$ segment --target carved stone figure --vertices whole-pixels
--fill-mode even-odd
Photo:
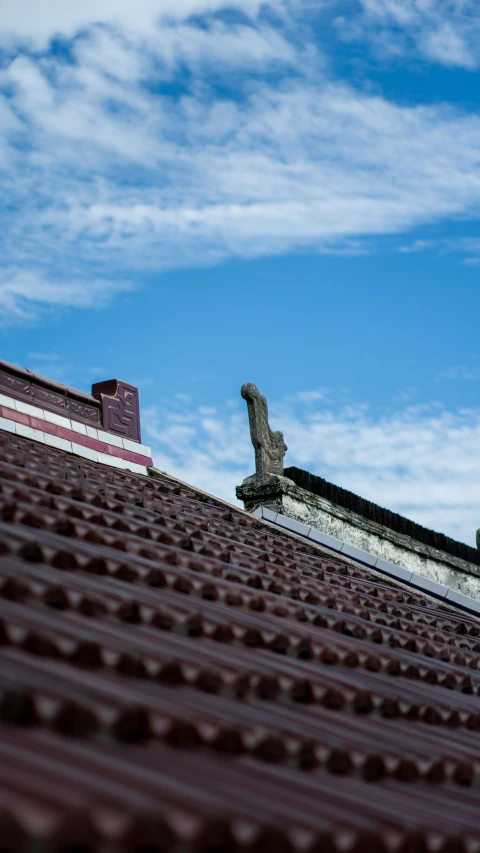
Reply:
[[[241,395],[247,402],[251,438],[255,451],[256,475],[270,474],[283,475],[283,461],[285,453],[288,449],[284,441],[283,433],[279,431],[272,431],[268,422],[268,409],[266,399],[253,383],[245,383],[241,389]]]

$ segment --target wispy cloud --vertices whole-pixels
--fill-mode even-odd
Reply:
[[[50,363],[55,363],[60,361],[61,356],[57,353],[47,353],[33,352],[29,354],[29,358],[37,362]]]
[[[308,391],[300,391],[286,398],[289,403],[315,403],[326,398],[328,393],[327,389],[316,389]]]
[[[301,5],[293,0],[236,0],[227,4],[226,0],[142,0],[134,5],[117,2],[68,4],[55,0],[43,4],[41,20],[24,4],[8,4],[3,25],[5,56],[0,74],[0,170],[5,207],[0,207],[3,270],[0,282],[0,312],[4,322],[28,322],[47,306],[93,307],[152,273],[179,265],[215,263],[231,256],[256,257],[300,250],[366,252],[377,235],[403,233],[417,226],[459,216],[477,216],[480,203],[480,116],[444,106],[402,106],[334,80],[307,24],[301,24]],[[363,0],[365,16],[386,21],[403,16],[406,25],[419,14],[420,1],[407,0],[406,6]],[[58,43],[54,50],[49,40],[56,35]],[[434,11],[434,1],[420,5]]]
[[[32,271],[11,268],[0,270],[0,322],[29,322],[41,312],[52,307],[60,308],[77,307],[99,308],[104,306],[113,295],[121,291],[130,289],[130,285],[120,281],[72,279],[68,280],[47,280],[42,275]]]
[[[338,16],[337,21],[338,30],[348,39],[368,39],[382,56],[417,55],[429,60],[449,67],[476,68],[480,63],[480,17],[476,0],[409,0],[356,0],[362,16]]]
[[[411,254],[438,248],[438,241],[431,239],[417,239],[408,244],[405,244],[398,246],[397,251],[404,254]]]
[[[69,38],[98,24],[104,25],[148,38],[159,24],[177,23],[195,15],[208,14],[227,7],[256,17],[264,4],[262,0],[229,0],[228,4],[223,0],[138,0],[134,4],[120,2],[116,0],[84,0],[81,4],[64,2],[60,0],[43,0],[41,15],[36,0],[22,0],[22,4],[8,3],[2,10],[2,41],[8,46],[17,44],[19,40],[37,48],[46,48],[53,37]],[[281,10],[287,5],[287,0],[268,0],[270,8]]]
[[[438,379],[478,381],[480,378],[480,368],[473,366],[453,366],[443,371],[438,375]]]
[[[271,402],[272,425],[283,430],[289,448],[285,464],[294,464],[326,478],[362,496],[463,541],[474,544],[476,530],[480,525],[480,410],[449,412],[438,404],[400,407],[387,414],[373,414],[364,403],[345,405],[333,402],[327,406],[319,401],[312,411],[311,405],[284,399]],[[190,401],[179,407],[177,399],[176,405],[165,404],[143,412],[144,432],[153,445],[155,463],[159,467],[230,501],[234,501],[235,486],[253,471],[253,449],[250,442],[246,412],[240,407],[220,406],[207,415]]]
[[[404,254],[410,254],[422,252],[433,252],[438,255],[455,254],[461,257],[461,263],[470,264],[477,264],[480,260],[480,239],[473,237],[463,237],[459,235],[455,237],[441,237],[426,239],[416,239],[409,243],[402,244],[397,247],[397,251]]]

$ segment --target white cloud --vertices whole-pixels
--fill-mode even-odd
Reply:
[[[96,24],[104,24],[133,33],[148,35],[160,22],[184,20],[192,15],[207,14],[226,8],[234,9],[254,17],[266,3],[261,0],[219,0],[137,0],[133,3],[128,0],[84,0],[80,4],[63,0],[44,0],[41,4],[36,0],[22,0],[21,4],[12,1],[2,5],[2,41],[8,45],[22,39],[38,48],[45,48],[53,37],[71,38],[75,34]],[[284,6],[283,0],[269,0],[268,6],[280,9]]]
[[[398,107],[379,97],[367,96],[323,79],[297,81],[275,88],[267,82],[251,86],[244,99],[214,98],[208,86],[181,98],[153,94],[140,84],[112,80],[97,69],[65,65],[54,59],[39,61],[20,56],[3,75],[14,90],[13,104],[23,125],[25,149],[20,157],[12,142],[11,163],[17,167],[15,180],[6,174],[18,213],[5,219],[6,262],[13,266],[30,264],[32,258],[45,267],[66,258],[122,270],[160,270],[172,265],[211,262],[233,255],[251,257],[306,248],[326,250],[356,236],[398,232],[424,222],[476,210],[480,202],[480,118],[443,109]]]
[[[472,69],[478,65],[478,59],[475,44],[470,45],[471,33],[462,26],[455,25],[455,23],[439,22],[435,30],[425,33],[420,41],[426,56],[448,66],[457,66]],[[477,38],[480,30],[477,23]]]
[[[351,18],[344,16],[337,18],[338,29],[349,39],[369,39],[383,55],[390,53],[394,56],[409,54],[416,54],[431,61],[451,67],[476,68],[480,63],[480,17],[477,0],[357,0],[363,15],[352,22]]]
[[[41,16],[32,0],[31,6],[9,4],[4,25],[11,50],[0,71],[0,165],[6,209],[1,208],[3,284],[0,288],[0,310],[4,322],[35,316],[40,304],[92,306],[102,291],[111,296],[118,290],[117,278],[133,287],[138,279],[173,266],[214,263],[232,256],[255,257],[299,250],[365,252],[373,236],[398,233],[453,217],[477,217],[480,204],[480,116],[444,107],[402,106],[331,80],[307,30],[295,27],[296,0],[262,3],[255,0],[195,0],[124,3],[119,0],[73,4],[46,2]],[[417,19],[420,0],[398,3],[363,0],[368,19],[409,23]],[[68,39],[64,50],[35,52],[20,45],[33,37],[37,48],[57,32]],[[213,14],[228,9],[243,13],[232,19]],[[206,14],[202,22],[188,16],[194,12]],[[108,269],[111,283],[98,283]],[[422,5],[434,11],[433,0]]]
[[[326,398],[327,394],[326,389],[314,389],[316,390],[305,391],[301,391],[294,394],[288,396],[287,401],[290,403],[313,403],[317,402]]]
[[[477,238],[457,236],[455,237],[445,237],[433,239],[417,239],[408,244],[404,244],[397,247],[397,251],[405,254],[409,254],[427,251],[433,251],[440,255],[449,254],[455,254],[463,256],[462,263],[471,264],[477,264],[480,260],[480,240]]]
[[[106,280],[87,281],[71,279],[67,280],[47,281],[31,272],[8,270],[0,271],[0,312],[3,322],[16,321],[23,322],[32,320],[38,311],[50,307],[83,307],[96,308],[103,307],[114,294],[130,288],[125,283]],[[39,354],[36,358],[45,360],[45,356]]]
[[[474,545],[476,528],[480,526],[480,410],[449,412],[437,404],[402,408],[388,414],[372,414],[364,404],[348,406],[319,404],[315,409],[285,399],[271,403],[271,425],[282,430],[289,448],[285,463],[306,469],[379,504],[462,541]],[[216,407],[216,414],[206,418],[198,408],[186,403],[181,413],[164,402],[161,408],[152,408],[143,413],[144,431],[153,445],[154,461],[159,468],[234,503],[235,486],[253,472],[254,456],[249,437],[246,412],[226,406]]]
[[[154,463],[158,468],[230,501],[235,503],[235,486],[250,473],[250,444],[244,418],[229,407],[214,417],[206,417],[202,405],[195,408],[185,404],[180,413],[177,406],[170,407],[165,400],[161,408],[154,407],[142,410],[143,438],[152,444]]]
[[[436,248],[438,244],[435,240],[423,239],[415,239],[412,243],[399,246],[397,250],[401,253],[408,254],[420,252]]]

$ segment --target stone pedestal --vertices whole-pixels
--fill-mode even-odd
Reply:
[[[254,474],[243,481],[242,485],[236,488],[236,495],[238,499],[243,501],[245,510],[252,512],[259,506],[265,506],[276,512],[284,513],[283,503],[283,499],[290,488],[296,488],[293,481],[285,477],[274,474]]]

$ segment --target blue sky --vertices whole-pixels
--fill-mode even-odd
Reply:
[[[81,5],[52,0],[21,0],[3,7],[0,41],[0,314],[3,358],[81,388],[114,376],[139,384],[145,442],[151,443],[158,466],[232,501],[235,484],[252,471],[253,460],[240,384],[253,380],[268,397],[273,427],[283,428],[289,449],[286,462],[304,467],[425,524],[473,544],[480,517],[480,356],[478,347],[480,246],[480,12],[474,0],[251,0],[84,0]]]

